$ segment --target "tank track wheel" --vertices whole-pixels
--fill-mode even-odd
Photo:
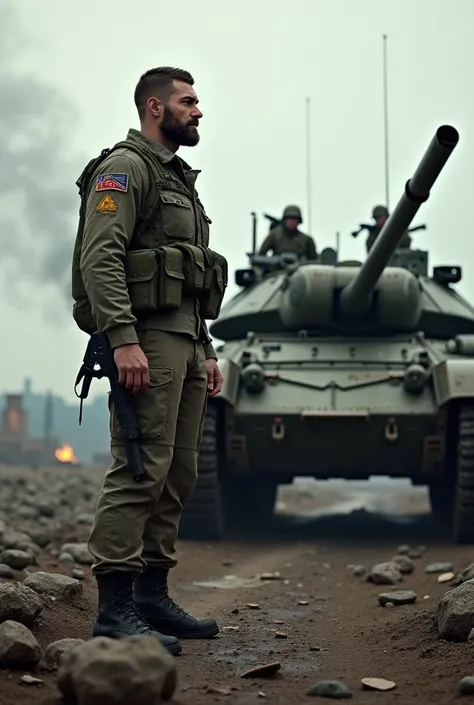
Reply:
[[[193,494],[185,504],[183,510],[180,524],[179,537],[184,539],[205,540],[220,540],[223,536],[225,525],[225,498],[219,470],[218,419],[220,405],[209,402],[204,420],[203,433],[198,460],[198,478]]]
[[[457,479],[454,500],[453,525],[453,537],[457,543],[474,543],[474,403],[461,405],[459,412],[459,430],[457,450]]]

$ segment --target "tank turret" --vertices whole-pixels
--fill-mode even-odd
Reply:
[[[458,141],[458,132],[450,126],[442,126],[437,131],[414,175],[406,184],[405,191],[392,214],[386,222],[365,261],[360,267],[340,265],[330,269],[316,265],[301,268],[290,277],[280,305],[280,315],[284,325],[290,329],[335,327],[345,329],[356,327],[360,330],[413,330],[418,326],[423,309],[422,288],[417,277],[406,268],[394,267],[386,269],[397,249],[399,243],[422,203],[428,199],[430,190]]]

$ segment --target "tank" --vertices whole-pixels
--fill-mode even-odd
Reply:
[[[461,280],[461,267],[449,264],[428,269],[428,251],[398,248],[398,244],[429,193],[460,137],[455,127],[441,125],[364,262],[336,261],[333,249],[323,251],[318,262],[299,262],[292,256],[260,257],[250,253],[250,266],[234,274],[240,290],[224,306],[209,330],[224,343],[217,350],[224,381],[221,394],[208,404],[198,462],[198,479],[195,491],[184,507],[180,535],[192,539],[220,539],[230,530],[261,527],[273,516],[278,485],[291,483],[295,477],[360,480],[376,476],[406,478],[429,489],[432,510],[437,519],[449,524],[455,542],[474,542],[474,308],[452,287]]]

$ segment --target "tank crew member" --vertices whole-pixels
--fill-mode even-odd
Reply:
[[[366,241],[367,252],[369,252],[376,240],[389,216],[388,210],[385,206],[379,205],[373,208],[372,216],[375,221],[375,224],[370,226],[369,234]],[[406,231],[397,248],[410,248],[412,240]]]
[[[299,230],[298,225],[302,223],[302,216],[300,208],[294,205],[289,205],[284,209],[281,223],[275,227],[272,228],[261,246],[258,254],[265,255],[271,250],[274,255],[278,255],[286,253],[294,253],[300,258],[304,258],[307,260],[317,260],[317,252],[315,243],[312,237]]]

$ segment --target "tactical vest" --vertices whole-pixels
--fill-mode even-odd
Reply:
[[[179,243],[175,243],[152,250],[137,250],[134,243],[147,229],[158,215],[161,205],[160,184],[166,181],[167,172],[156,157],[143,146],[130,141],[121,141],[112,147],[102,150],[101,154],[89,162],[76,182],[81,200],[79,212],[79,220],[72,260],[72,278],[73,318],[80,329],[90,335],[97,329],[81,273],[80,264],[88,194],[93,180],[100,165],[114,150],[125,148],[138,154],[146,166],[149,173],[150,189],[146,197],[131,239],[125,262],[127,285],[133,312],[137,314],[180,309],[183,294],[197,296],[200,300],[200,313],[203,319],[214,319],[218,316],[228,281],[228,267],[225,258],[208,248]]]
[[[283,254],[282,250],[280,249],[284,243],[291,243],[290,248],[286,248],[285,252],[293,253],[300,257],[304,255],[306,250],[306,238],[303,233],[298,232],[298,233],[292,237],[288,236],[280,225],[278,228],[274,230],[274,254]]]

